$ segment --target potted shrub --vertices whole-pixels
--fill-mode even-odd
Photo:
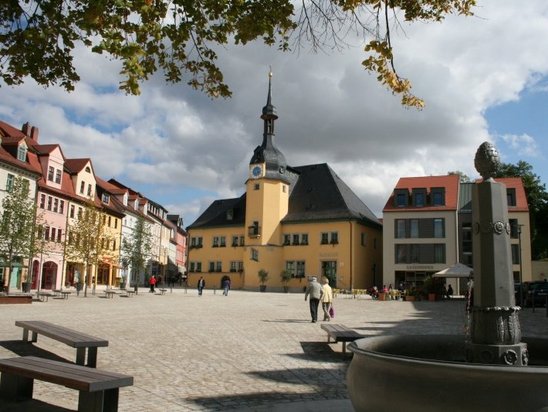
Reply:
[[[266,282],[269,280],[268,271],[262,269],[260,270],[259,270],[258,274],[260,286],[260,291],[263,292],[266,290]]]
[[[289,289],[289,288],[288,284],[291,279],[291,274],[286,270],[282,270],[280,275],[282,284],[283,284],[283,289],[285,293],[288,293]]]

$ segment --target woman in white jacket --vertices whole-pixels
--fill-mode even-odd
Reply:
[[[329,312],[332,304],[333,298],[332,288],[330,287],[328,279],[325,277],[321,280],[323,281],[321,298],[320,298],[324,315],[324,321],[330,321],[331,317]]]

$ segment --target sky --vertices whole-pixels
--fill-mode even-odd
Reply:
[[[27,121],[40,129],[39,143],[59,143],[67,158],[91,158],[96,174],[107,181],[111,176],[163,206],[171,213],[181,215],[188,227],[214,199],[238,197],[244,192],[252,150],[263,141],[261,111],[266,102],[269,72],[272,68],[272,102],[278,110],[275,143],[292,167],[326,162],[378,217],[399,177],[441,175],[458,170],[476,179],[473,159],[480,144],[488,140],[496,146],[504,163],[528,162],[544,184],[548,181],[548,43],[548,1],[478,0],[473,17],[451,16],[441,23],[404,24],[392,33],[398,73],[412,81],[414,93],[426,101],[423,111],[401,107],[400,98],[391,94],[360,66],[365,57],[362,39],[348,39],[349,46],[341,51],[313,53],[308,49],[284,53],[260,43],[218,48],[219,64],[233,93],[232,98],[213,100],[183,84],[167,84],[159,74],[141,85],[141,96],[129,96],[118,90],[120,64],[80,48],[75,52],[75,64],[82,79],[71,94],[55,86],[46,89],[29,80],[19,87],[0,86],[0,119],[19,128]]]

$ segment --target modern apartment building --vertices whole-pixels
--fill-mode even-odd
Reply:
[[[399,180],[383,210],[383,243],[384,259],[383,284],[420,286],[427,277],[458,262],[472,267],[472,207],[471,196],[473,183],[461,183],[458,175],[405,177]],[[529,215],[525,192],[520,178],[501,178],[496,181],[506,184],[514,276],[516,282],[531,280],[531,257]],[[459,291],[459,286],[454,278],[448,281]]]
[[[307,284],[307,275],[327,276],[334,287],[346,289],[364,288],[380,278],[382,273],[382,224],[359,198],[326,163],[294,167],[288,165],[283,154],[274,144],[276,111],[271,101],[271,81],[269,80],[267,103],[261,114],[264,125],[262,144],[255,149],[250,161],[245,193],[237,198],[216,200],[187,228],[190,238],[188,264],[190,284],[195,284],[202,275],[207,287],[220,288],[224,279],[229,278],[233,288],[257,289],[259,285],[258,271],[263,270],[269,272],[268,290],[281,290],[285,286],[294,291],[302,291]],[[285,272],[291,277],[287,285],[281,279],[281,272]]]

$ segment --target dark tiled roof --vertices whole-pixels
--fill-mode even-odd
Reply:
[[[67,170],[72,174],[76,174],[80,172],[87,164],[89,162],[92,168],[94,167],[91,165],[91,159],[87,158],[83,158],[79,159],[66,159],[64,165]]]
[[[283,218],[282,223],[299,223],[330,220],[358,220],[365,224],[381,227],[380,221],[349,187],[345,184],[326,163],[292,168],[299,176],[297,181],[290,194],[288,214]],[[188,229],[240,225],[245,225],[245,206],[246,194],[239,198],[218,200],[214,201],[198,219],[188,227]],[[228,209],[233,209],[233,220],[227,220],[227,214]]]
[[[246,193],[239,198],[223,199],[214,201],[198,218],[195,222],[190,225],[187,229],[211,227],[236,226],[243,226],[245,223]],[[227,211],[232,210],[232,219],[228,219]]]
[[[301,222],[323,220],[340,220],[356,219],[377,226],[381,225],[380,221],[365,204],[326,163],[313,165],[303,166],[293,168],[299,173],[299,177],[290,197],[288,214],[281,222]]]

